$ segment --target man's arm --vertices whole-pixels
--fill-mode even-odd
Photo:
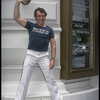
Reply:
[[[14,12],[14,20],[22,26],[25,27],[27,20],[24,19],[20,17],[20,13],[19,9],[20,3],[24,0],[16,0],[16,2]]]
[[[50,65],[50,69],[52,69],[54,67],[55,61],[56,60],[52,59],[53,58],[55,58],[56,54],[56,47],[55,38],[51,38],[50,43],[51,41],[51,58]]]

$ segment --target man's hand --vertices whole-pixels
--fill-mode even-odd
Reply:
[[[18,2],[23,2],[23,0],[15,0]]]
[[[49,67],[51,70],[54,66],[55,62],[53,59],[51,59]]]

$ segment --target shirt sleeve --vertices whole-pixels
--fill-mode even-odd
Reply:
[[[49,36],[50,36],[50,40],[52,38],[54,38],[54,32],[52,28],[51,28]]]
[[[32,22],[31,24],[31,22],[27,21],[25,28],[29,30],[31,27]]]

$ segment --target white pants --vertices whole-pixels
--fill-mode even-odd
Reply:
[[[58,87],[56,83],[56,81],[52,72],[53,71],[49,69],[49,65],[50,61],[48,57],[49,53],[48,55],[48,52],[39,52],[31,50],[28,50],[27,53],[24,63],[22,74],[21,78],[17,91],[16,95],[15,100],[25,100],[27,92],[27,90],[29,83],[30,79],[33,69],[36,65],[37,64],[39,65],[41,70],[42,70],[45,80],[47,84],[48,88],[49,89],[52,100],[63,100],[63,99],[59,91]]]

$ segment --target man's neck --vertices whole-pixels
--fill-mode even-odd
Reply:
[[[46,27],[46,25],[44,24],[38,24],[37,22],[37,25],[42,27]]]

